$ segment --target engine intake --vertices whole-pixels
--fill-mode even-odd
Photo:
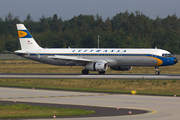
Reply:
[[[86,70],[93,71],[106,71],[108,68],[108,64],[103,62],[96,62],[94,63],[88,63],[85,67]]]
[[[132,69],[132,66],[114,66],[110,68],[113,70],[124,71],[128,71]]]

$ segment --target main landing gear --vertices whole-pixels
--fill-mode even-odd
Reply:
[[[105,71],[98,71],[100,75],[101,74],[105,74]]]
[[[85,69],[82,70],[82,74],[86,75],[84,74],[89,74],[89,71]]]
[[[83,75],[85,75],[89,74],[89,70],[83,69],[82,72]],[[98,71],[100,75],[101,74],[105,74],[106,71]]]
[[[156,70],[155,74],[158,75],[160,74],[159,67],[156,66],[155,68]]]

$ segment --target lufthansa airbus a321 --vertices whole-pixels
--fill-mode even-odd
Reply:
[[[155,74],[157,75],[161,74],[160,73],[158,68],[161,66],[167,66],[176,64],[178,62],[177,58],[173,57],[168,51],[160,49],[148,49],[140,48],[142,49],[120,48],[43,48],[39,46],[31,35],[23,24],[17,24],[17,27],[19,39],[21,47],[21,50],[19,50],[15,51],[15,54],[23,57],[29,59],[49,64],[63,66],[84,66],[84,69],[82,70],[82,74],[88,74],[90,70],[91,71],[98,71],[100,75],[101,74],[105,74],[105,73],[109,66],[112,70],[125,71],[132,70],[132,66],[150,66],[155,67],[156,71]]]

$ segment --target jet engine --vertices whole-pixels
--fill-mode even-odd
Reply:
[[[108,68],[108,64],[104,62],[96,62],[94,63],[88,63],[85,67],[86,70],[93,71],[106,71]]]
[[[128,71],[132,69],[132,66],[114,66],[110,68],[113,70],[124,71]]]

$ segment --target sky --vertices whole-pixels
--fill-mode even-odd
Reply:
[[[177,14],[176,15],[179,19],[180,17],[180,0],[0,0],[0,18],[5,19],[9,12],[15,16],[19,16],[20,21],[24,21],[29,13],[34,21],[39,21],[39,17],[40,19],[43,15],[46,17],[53,17],[54,14],[57,14],[60,19],[61,16],[62,20],[69,20],[75,16],[77,16],[81,14],[84,15],[94,15],[94,17],[97,13],[102,17],[104,21],[109,17],[111,19],[118,13],[128,11],[129,13],[133,12],[133,13],[138,10],[141,14],[142,13],[152,19],[156,19],[158,14],[159,18],[165,18],[169,15]]]

